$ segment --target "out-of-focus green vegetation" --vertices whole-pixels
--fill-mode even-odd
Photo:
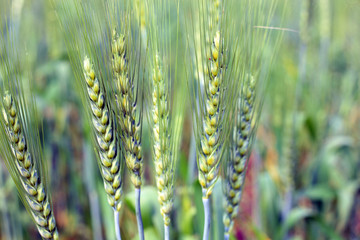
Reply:
[[[251,157],[239,215],[234,227],[232,239],[360,239],[360,138],[360,107],[359,103],[360,63],[360,0],[297,0],[288,1],[282,26],[273,26],[284,28],[284,38],[270,72],[261,121],[258,128],[258,135]],[[82,106],[74,85],[74,78],[60,28],[52,4],[46,0],[12,0],[19,25],[19,34],[26,46],[26,52],[22,52],[29,63],[28,70],[33,81],[37,103],[43,119],[44,156],[49,165],[49,175],[55,214],[61,239],[114,239],[112,211],[107,202],[91,144],[89,128],[85,123]],[[182,145],[176,174],[175,205],[172,220],[172,239],[201,239],[203,224],[203,212],[201,188],[197,181],[192,131],[191,114],[189,110],[184,125]],[[2,161],[0,163],[0,239],[40,239],[39,235],[18,198],[15,187]],[[141,204],[146,239],[161,239],[163,224],[157,199],[151,155],[150,129],[144,120],[143,138],[144,160],[144,183]],[[126,180],[124,204],[120,222],[123,239],[136,239],[137,233],[133,190],[130,183]],[[212,239],[222,239],[222,190],[220,180],[215,186],[212,200],[214,220]]]

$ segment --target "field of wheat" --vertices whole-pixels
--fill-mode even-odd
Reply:
[[[88,0],[84,1],[62,0],[0,0],[0,240],[60,239],[99,240],[173,240],[268,240],[360,240],[360,84],[360,0]]]

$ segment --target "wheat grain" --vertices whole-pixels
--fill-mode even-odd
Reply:
[[[19,191],[21,196],[25,196],[23,200],[27,202],[29,211],[30,212],[40,234],[45,239],[57,239],[59,238],[55,219],[49,197],[49,194],[39,173],[39,166],[35,164],[32,158],[38,156],[32,156],[28,148],[28,143],[23,131],[22,120],[18,112],[14,98],[9,93],[5,93],[3,101],[4,108],[3,109],[3,114],[7,138],[15,161],[10,164],[15,166],[15,171],[16,179],[20,182]]]

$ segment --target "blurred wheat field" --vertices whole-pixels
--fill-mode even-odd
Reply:
[[[258,47],[260,59],[270,59],[266,68],[267,81],[260,82],[257,108],[263,109],[260,116],[254,116],[256,123],[244,184],[240,204],[229,239],[352,239],[360,239],[360,104],[360,14],[360,0],[277,0],[277,9],[263,8],[274,13],[269,26],[260,24],[238,34],[238,26],[229,19],[223,19],[234,25],[229,32],[220,32],[226,36],[236,37],[248,34],[250,40],[252,31],[266,31],[270,34],[278,34],[279,41],[268,43],[273,49]],[[162,239],[164,234],[164,220],[170,227],[170,239],[193,240],[202,239],[204,222],[203,191],[198,179],[197,156],[197,136],[194,128],[200,120],[194,117],[194,101],[192,93],[199,90],[187,82],[187,75],[206,71],[206,66],[214,62],[213,51],[208,63],[201,66],[187,67],[196,57],[207,56],[205,51],[196,49],[199,39],[195,39],[196,33],[202,33],[191,16],[201,10],[189,7],[192,1],[167,1],[166,7],[161,8],[161,0],[135,0],[131,6],[141,29],[133,35],[139,38],[135,41],[139,49],[147,49],[147,58],[139,60],[166,72],[163,77],[178,78],[160,94],[162,81],[151,84],[145,82],[139,86],[144,93],[144,110],[141,130],[142,171],[140,203],[145,240]],[[115,239],[113,211],[109,205],[93,145],[92,126],[76,85],[79,73],[74,70],[73,62],[74,52],[68,52],[69,38],[64,37],[64,27],[58,19],[67,19],[77,9],[58,10],[62,1],[48,0],[0,0],[1,38],[6,39],[7,24],[13,23],[15,36],[19,40],[18,57],[26,63],[17,74],[30,82],[42,126],[39,128],[44,161],[47,166],[48,184],[60,239]],[[6,167],[5,161],[0,160],[0,239],[9,240],[41,239],[36,227],[21,201],[15,184]],[[166,155],[178,146],[176,166],[169,173],[174,180],[172,211],[165,214],[163,206],[170,200],[158,201],[160,175],[156,172],[159,162],[152,160],[156,152],[154,133],[159,128],[180,136],[166,145]],[[120,220],[122,239],[138,239],[135,189],[130,179],[130,173],[125,168]],[[211,240],[224,240],[224,185],[228,175],[221,164],[218,179],[211,191]],[[0,47],[0,93],[5,91],[3,67],[8,53]],[[161,107],[169,111],[166,126],[153,124]],[[104,70],[112,63],[95,58],[94,67],[101,75],[112,74]],[[250,44],[234,49],[234,58],[249,60],[244,49],[251,48]],[[152,77],[159,73],[135,68],[132,71]],[[211,37],[205,39],[214,52],[216,30]],[[143,17],[153,13],[155,25],[149,26]],[[109,41],[96,45],[95,54],[107,47]],[[228,76],[249,76],[242,68]],[[109,18],[111,23],[122,22],[117,18]],[[226,142],[232,138],[231,133],[225,133]],[[234,92],[243,85],[231,85]],[[166,101],[152,100],[166,95]],[[237,101],[228,97],[225,105]],[[151,3],[158,7],[148,9],[147,3]],[[162,36],[166,41],[152,42]],[[170,19],[168,23],[161,25],[162,19]],[[226,3],[248,2],[221,0]],[[84,15],[92,18],[94,10]],[[91,19],[78,24],[90,24]],[[259,62],[252,59],[251,67]],[[88,1],[97,5],[101,1]],[[238,13],[236,9],[231,9],[232,14]],[[248,66],[246,62],[241,65],[244,69]],[[261,14],[252,17],[255,21]],[[100,36],[94,33],[93,40]],[[190,58],[189,52],[197,56]]]

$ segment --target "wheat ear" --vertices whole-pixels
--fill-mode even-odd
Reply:
[[[209,4],[208,30],[205,32],[206,36],[206,46],[211,46],[206,48],[206,59],[201,59],[201,62],[205,60],[205,64],[202,66],[207,66],[207,59],[210,59],[210,67],[205,67],[204,76],[207,80],[205,83],[206,94],[205,113],[203,120],[204,132],[201,141],[201,150],[198,158],[199,176],[199,180],[203,193],[204,219],[205,217],[204,225],[203,240],[209,239],[211,223],[211,212],[210,197],[212,193],[212,190],[218,177],[220,158],[220,151],[221,145],[218,140],[219,136],[218,127],[219,127],[220,111],[219,107],[220,97],[220,86],[222,78],[222,71],[219,57],[220,49],[219,13],[220,0],[212,0]]]
[[[203,199],[205,215],[204,235],[203,238],[205,240],[209,238],[211,218],[209,198],[212,193],[212,190],[218,177],[220,162],[220,152],[221,144],[218,140],[219,133],[217,130],[219,126],[220,111],[219,107],[221,78],[222,71],[221,64],[219,66],[219,55],[220,33],[221,32],[217,31],[211,46],[211,59],[208,86],[206,96],[206,113],[203,124],[204,126],[204,136],[201,140],[201,152],[198,157],[199,171],[199,182],[202,187],[203,193]]]
[[[152,158],[154,166],[158,200],[160,207],[160,212],[163,218],[164,230],[164,240],[170,240],[171,217],[171,213],[173,209],[175,190],[174,186],[176,175],[177,156],[179,151],[184,115],[184,85],[182,77],[179,70],[183,67],[178,64],[179,55],[178,51],[181,46],[178,41],[179,27],[179,1],[157,0],[147,0],[148,18],[149,48],[147,56],[149,56],[149,69],[148,73],[149,77],[148,85],[151,89],[148,92],[147,97],[150,107],[148,118],[151,130]],[[173,12],[176,8],[177,13]]]
[[[117,103],[119,110],[118,120],[121,130],[121,137],[124,150],[126,164],[130,174],[131,181],[135,187],[136,197],[136,213],[140,239],[144,239],[143,226],[140,207],[141,179],[143,162],[141,144],[141,117],[137,122],[135,117],[138,110],[137,98],[135,96],[135,88],[132,79],[129,75],[128,57],[126,49],[126,39],[124,35],[117,35],[116,31],[113,32],[112,49],[112,65],[114,78],[117,89]]]
[[[39,166],[35,164],[32,158],[33,157],[30,152],[27,144],[27,140],[23,131],[21,115],[18,112],[16,106],[17,105],[14,99],[9,93],[5,93],[3,101],[4,106],[3,111],[4,122],[8,141],[14,158],[15,172],[16,177],[20,184],[21,189],[18,190],[24,198],[23,200],[26,201],[29,207],[28,209],[31,214],[39,232],[43,239],[59,239],[58,231],[57,231],[55,219],[47,190],[44,185],[43,180],[39,174]]]
[[[219,144],[217,141],[217,131],[219,115],[219,90],[221,82],[220,71],[218,63],[219,44],[220,36],[219,32],[217,32],[212,45],[212,55],[210,71],[210,77],[207,95],[206,104],[206,118],[204,121],[204,131],[205,135],[203,139],[201,140],[202,152],[199,159],[199,169],[201,174],[199,176],[199,182],[203,189],[204,193],[204,198],[207,198],[211,195],[214,182],[215,182],[218,171],[218,156],[216,151]]]
[[[173,207],[173,167],[171,163],[171,159],[172,157],[170,148],[169,123],[168,93],[166,87],[164,76],[161,67],[162,66],[158,55],[156,54],[152,78],[153,85],[152,102],[152,112],[153,134],[153,149],[154,147],[153,159],[155,167],[156,179],[156,184],[158,191],[158,198],[161,208],[161,212],[164,221],[165,235],[165,239],[169,239],[169,233],[170,217],[169,215]]]
[[[254,124],[253,126],[254,111],[253,111],[255,96],[255,80],[252,75],[245,80],[243,91],[240,96],[237,108],[236,118],[230,152],[230,157],[226,167],[226,180],[224,192],[225,198],[225,211],[223,219],[225,229],[224,238],[229,240],[229,234],[231,231],[233,224],[233,220],[237,215],[243,187],[244,183],[247,165],[251,147],[251,133],[253,132]]]
[[[85,57],[84,64],[84,79],[86,83],[88,97],[89,101],[88,102],[91,108],[92,116],[92,122],[96,138],[96,150],[98,151],[100,162],[99,166],[102,176],[105,190],[107,194],[108,203],[114,208],[115,227],[118,239],[121,239],[118,221],[118,212],[120,211],[122,203],[121,199],[122,193],[122,168],[120,150],[114,118],[114,115],[106,101],[106,98],[103,86],[95,74],[95,72],[89,58]]]

